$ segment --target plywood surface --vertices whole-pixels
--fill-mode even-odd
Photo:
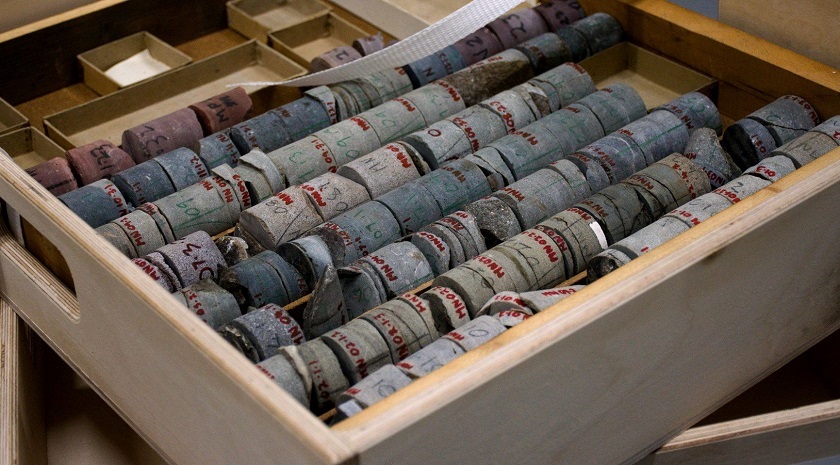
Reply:
[[[654,454],[641,461],[639,465],[784,465],[821,459],[840,455],[840,401],[835,400],[818,404],[693,429],[683,434]]]
[[[43,404],[44,400],[43,390],[44,370],[38,360],[42,352],[34,337],[19,319],[8,302],[0,300],[0,420],[0,463],[20,465],[47,465],[47,451]]]
[[[840,114],[840,73],[835,69],[802,56],[727,25],[709,19],[661,0],[580,0],[581,4],[588,13],[601,11],[614,15],[625,27],[626,34],[632,42],[692,67],[698,71],[721,81],[719,104],[722,113],[737,119],[742,118],[760,106],[761,101],[767,102],[786,94],[800,95],[810,101],[823,117]]]
[[[839,316],[827,308],[832,298],[837,302],[836,245],[825,238],[840,236],[840,225],[834,217],[823,223],[820,213],[840,201],[840,154],[807,170],[812,177],[805,183],[802,175],[736,208],[735,212],[689,233],[680,244],[649,255],[644,265],[628,266],[602,284],[510,333],[332,431],[324,427],[160,289],[148,287],[137,270],[11,164],[0,159],[0,194],[31,220],[66,257],[78,287],[78,300],[10,237],[0,234],[0,285],[7,297],[24,309],[27,319],[125,416],[174,461],[185,464],[229,463],[247,458],[249,463],[276,463],[278,457],[297,463],[439,463],[514,462],[524,457],[535,463],[615,462],[641,456],[818,339],[837,325]],[[822,97],[818,107],[823,114],[840,107],[836,92],[838,82],[810,63],[786,71],[772,47],[755,50],[764,57],[742,78],[707,62],[709,56],[743,57],[746,51],[704,36],[722,32],[651,0],[605,2],[588,1],[615,12],[639,42],[727,81],[721,84],[721,100],[733,116],[801,85],[809,99]],[[784,272],[770,273],[766,281],[749,274],[754,264],[784,264]],[[780,250],[779,232],[803,241]],[[719,295],[697,290],[697,282],[719,285]],[[727,278],[733,268],[752,286]],[[734,299],[731,308],[719,306],[721,296]],[[795,286],[798,293],[784,293],[781,282]],[[737,35],[738,46],[749,50],[750,42]],[[821,224],[802,233],[802,225]],[[641,422],[628,428],[627,418]]]
[[[837,2],[833,0],[801,0],[797,1],[775,0],[719,0],[719,17],[721,21],[836,68],[840,68],[840,56],[837,52],[836,44],[840,43],[840,29],[837,16]]]

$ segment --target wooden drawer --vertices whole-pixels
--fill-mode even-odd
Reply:
[[[6,300],[0,300],[0,352],[3,362],[0,374],[0,463],[20,465],[67,465],[83,463],[105,465],[162,465],[166,462],[106,404],[70,367],[18,318]]]
[[[423,463],[633,463],[835,330],[840,322],[840,242],[840,221],[831,214],[840,198],[840,149],[835,151],[719,215],[351,419],[331,429],[308,412],[166,293],[148,280],[10,160],[0,158],[0,196],[46,237],[66,260],[75,286],[74,294],[5,231],[0,236],[0,290],[32,327],[170,461],[179,464],[236,463]],[[660,0],[591,0],[582,2],[587,12],[606,11],[620,19],[632,41],[720,80],[717,103],[729,120],[741,117],[783,94],[794,93],[812,101],[824,118],[840,113],[840,75],[830,68]]]
[[[24,465],[54,465],[84,463],[115,465],[151,465],[165,462],[53,351],[20,320],[6,301],[0,298],[0,357],[4,360],[0,378],[0,462]],[[705,425],[691,428],[636,465],[701,464],[787,464],[840,455],[840,378],[833,369],[840,358],[840,332],[836,332],[702,421]],[[715,423],[721,416],[728,420]]]

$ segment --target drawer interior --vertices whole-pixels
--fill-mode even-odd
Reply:
[[[39,93],[32,93],[29,98],[16,101],[17,109],[27,116],[34,126],[41,127],[46,116],[95,99],[96,95],[79,80],[69,79],[62,88],[56,90],[45,88]],[[722,83],[717,92],[718,98],[725,122],[730,122],[772,100],[783,92],[782,86],[767,90],[756,91],[748,85],[739,87],[732,84],[736,79]],[[178,49],[198,60],[245,42],[246,38],[230,30],[208,23],[202,33],[172,42],[177,44]],[[788,400],[767,400],[761,391],[777,393],[783,388],[775,387],[765,388],[760,385],[755,388],[759,394],[751,394],[744,400],[740,397],[707,418],[704,422],[715,423],[743,416],[773,411],[777,408],[786,408]],[[797,404],[806,405],[812,402],[833,398],[837,392],[837,384],[815,382],[823,379],[811,366],[811,362],[801,362],[797,359],[791,364],[793,368],[786,367],[781,371],[791,371],[780,381],[771,378],[771,383],[783,383],[792,376],[800,376],[814,381],[818,387],[795,389]],[[828,116],[828,112],[840,110],[835,99],[828,99],[823,105],[823,116]],[[646,36],[631,37],[637,43],[649,48],[654,48]],[[154,457],[143,452],[138,455],[149,463],[157,463]],[[0,97],[6,97],[7,89],[0,88]],[[353,438],[357,431],[346,437]],[[657,84],[651,80],[651,87]],[[37,235],[33,228],[31,235]],[[676,56],[683,55],[671,52]]]

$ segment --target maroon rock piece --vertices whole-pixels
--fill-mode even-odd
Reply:
[[[494,33],[505,48],[511,48],[520,43],[538,36],[549,31],[548,26],[543,18],[538,12],[533,9],[522,9],[499,18],[488,24],[487,27]]]
[[[26,169],[26,172],[54,195],[58,196],[78,188],[77,182],[67,160],[61,157],[57,157],[41,163],[33,167]]]
[[[138,164],[181,147],[186,147],[194,151],[198,151],[198,142],[204,135],[196,114],[190,108],[185,108],[124,131],[122,137],[122,146]]]
[[[66,152],[65,156],[73,171],[76,175],[80,185],[87,185],[136,165],[130,155],[106,140],[98,140],[94,142],[71,149]]]
[[[376,34],[361,38],[355,40],[352,45],[360,54],[365,56],[385,48],[384,40],[381,32]]]
[[[345,45],[336,48],[314,58],[310,64],[309,71],[313,73],[336,67],[362,57],[362,56],[357,50],[350,46]]]
[[[213,134],[238,124],[250,117],[253,106],[251,99],[245,90],[241,87],[237,87],[231,90],[197,103],[191,104],[189,108],[194,111],[201,125],[205,135]]]
[[[463,58],[466,65],[468,66],[477,62],[483,60],[504,50],[503,46],[496,36],[488,28],[482,28],[453,44]]]
[[[557,29],[564,25],[568,25],[584,17],[585,14],[578,2],[567,0],[554,0],[539,4],[533,9],[542,16],[552,31]]]

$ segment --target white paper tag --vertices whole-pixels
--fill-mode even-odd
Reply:
[[[170,70],[170,66],[154,58],[147,49],[132,56],[110,67],[104,74],[114,81],[121,87],[125,87]]]
[[[594,222],[589,223],[589,226],[593,231],[598,239],[600,245],[602,249],[608,249],[608,243],[602,228],[598,222],[592,221]]]
[[[456,42],[484,26],[522,2],[522,0],[474,0],[436,23],[387,48],[337,67],[287,81],[271,82],[252,82],[231,84],[227,87],[244,86],[264,86],[277,85],[300,86],[314,86],[325,85],[357,78],[389,68],[399,67],[430,55]]]

